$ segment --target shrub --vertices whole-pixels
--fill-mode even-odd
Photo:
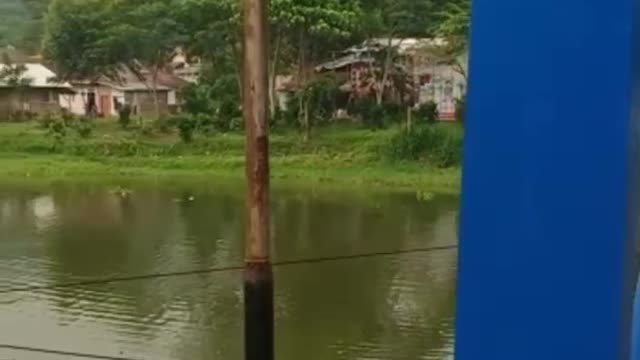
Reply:
[[[184,115],[180,117],[178,124],[179,135],[183,142],[188,143],[193,142],[194,133],[197,127],[197,118],[188,114],[184,114]]]
[[[278,109],[278,112],[276,114],[276,119],[274,120],[276,124],[281,124],[288,127],[293,128],[297,128],[300,126],[299,119],[299,104],[300,98],[298,94],[295,94],[288,99],[286,109]]]
[[[437,103],[430,101],[423,104],[421,104],[415,113],[416,117],[419,122],[425,122],[429,124],[433,124],[437,122],[438,116]]]
[[[9,121],[13,122],[17,122],[30,121],[36,118],[37,114],[33,112],[26,110],[17,110],[9,113],[8,118]]]
[[[312,118],[323,119],[327,119],[331,118],[338,105],[337,101],[341,92],[339,87],[340,83],[336,77],[330,73],[316,78],[309,82],[303,92],[303,95],[308,102],[309,110],[309,116]]]
[[[86,138],[90,137],[93,132],[95,128],[95,124],[91,120],[90,118],[86,117],[80,117],[78,120],[73,122],[72,126],[81,138]],[[65,121],[66,126],[70,126],[66,123]]]
[[[370,98],[361,98],[355,100],[349,104],[347,110],[349,114],[357,118],[364,126],[372,128],[379,128],[383,126],[385,121],[386,116],[385,107],[376,103],[374,99]]]
[[[347,112],[352,116],[362,121],[366,117],[368,108],[375,105],[375,101],[370,98],[360,98],[354,100],[348,104],[347,108]]]
[[[205,83],[196,83],[194,84],[190,84],[184,87],[181,92],[181,98],[183,99],[183,103],[182,107],[184,111],[192,114],[203,113],[210,113],[214,110],[211,86]]]
[[[466,108],[466,97],[462,97],[464,98],[456,99],[455,109],[456,115],[457,120],[463,123],[464,123],[465,114]]]
[[[185,115],[184,113],[179,113],[177,114],[173,114],[165,118],[168,126],[171,127],[177,127],[181,120]]]
[[[38,117],[38,121],[37,119],[39,125],[42,129],[49,130],[52,123],[53,124],[57,119],[50,113],[45,113]]]
[[[138,135],[144,137],[151,136],[153,133],[154,128],[151,126],[146,126],[146,124],[141,124],[143,125],[138,126],[135,128]]]
[[[225,127],[224,124],[221,124],[218,116],[201,113],[202,114],[191,115],[194,119],[196,128],[193,132],[198,132],[208,136],[215,134],[217,130],[225,131]]]
[[[131,122],[132,109],[130,105],[124,104],[118,111],[118,121],[122,128],[124,129],[128,128]]]
[[[67,131],[67,127],[62,119],[59,119],[53,118],[53,120],[49,123],[48,128],[48,132],[57,142],[62,141],[66,135]]]
[[[394,161],[417,160],[424,160],[434,166],[443,168],[460,165],[462,158],[463,137],[461,129],[457,126],[445,125],[440,126],[420,126],[410,130],[403,129],[393,136],[384,148],[384,154],[390,159]]]
[[[244,120],[241,116],[237,116],[232,118],[229,123],[230,130],[235,131],[245,130],[244,129]]]
[[[349,104],[347,110],[350,115],[360,120],[365,127],[376,129],[383,128],[392,123],[397,122],[404,118],[406,115],[405,111],[406,107],[401,104],[389,103],[377,104],[373,98],[362,98],[356,100]]]
[[[62,111],[60,114],[60,118],[64,123],[67,127],[72,126],[73,126],[76,121],[76,116],[72,113],[68,111]]]
[[[406,117],[406,105],[403,105],[395,103],[383,103],[385,114],[385,118],[386,122],[395,122]]]
[[[269,124],[269,128],[275,128],[276,126],[283,125],[285,124],[285,120],[284,115],[285,113],[280,107],[276,107],[275,112],[276,113],[268,117]]]
[[[153,128],[160,132],[161,133],[167,134],[171,132],[171,128],[172,126],[171,122],[171,118],[170,118],[166,116],[162,116],[153,122]]]
[[[230,99],[224,99],[220,104],[217,110],[217,113],[220,118],[228,119],[228,121],[236,117],[241,117],[242,115],[237,101]]]
[[[374,103],[365,110],[362,119],[364,125],[369,128],[374,129],[379,129],[384,128],[385,124],[387,120],[387,115],[385,107]]]

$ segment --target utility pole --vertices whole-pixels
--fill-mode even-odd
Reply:
[[[245,360],[274,360],[273,272],[270,260],[269,201],[269,168],[267,107],[268,93],[268,76],[267,57],[268,41],[267,18],[268,0],[243,0],[244,28],[243,63],[243,115],[245,123],[246,143],[246,176],[248,184],[246,203],[247,218],[246,227],[244,290],[245,322]]]

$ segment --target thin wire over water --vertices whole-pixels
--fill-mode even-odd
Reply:
[[[141,360],[136,358],[109,356],[95,354],[83,353],[68,351],[64,351],[41,348],[25,346],[20,346],[5,344],[0,344],[0,349],[14,350],[19,351],[63,356],[78,358],[96,359],[103,360]]]
[[[0,294],[45,290],[59,288],[66,288],[90,285],[106,284],[120,282],[148,280],[162,278],[175,277],[243,270],[243,265],[230,266],[187,271],[141,275],[137,276],[111,278],[69,283],[47,286],[25,286],[12,288],[0,291]],[[440,251],[453,250],[457,249],[459,245],[444,245],[432,247],[369,253],[295,260],[282,261],[273,263],[273,267],[282,267],[309,264],[315,264],[329,262],[391,256],[420,253],[427,253]],[[0,349],[11,350],[79,358],[106,360],[141,360],[136,358],[83,353],[42,348],[5,344],[0,344]]]
[[[173,272],[150,274],[122,277],[117,277],[74,282],[52,285],[43,285],[23,286],[0,290],[0,294],[4,294],[74,287],[136,281],[149,280],[161,278],[188,276],[233,271],[239,271],[244,269],[244,265],[233,265],[235,266],[220,267]],[[275,267],[279,267],[339,261],[379,257],[393,256],[417,253],[424,253],[457,249],[459,245],[445,245],[432,247],[401,250],[382,252],[377,252],[326,257],[283,261],[271,263]]]

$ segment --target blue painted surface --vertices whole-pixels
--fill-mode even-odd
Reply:
[[[636,290],[634,302],[633,328],[632,335],[632,360],[640,360],[640,278],[636,286]]]
[[[640,40],[634,33],[637,0],[475,0],[473,9],[470,76],[463,181],[456,347],[456,360],[597,360],[630,359],[632,303],[635,285],[633,251],[637,237],[638,195],[640,188],[637,110],[640,106],[637,81],[640,58],[634,61],[635,46]]]

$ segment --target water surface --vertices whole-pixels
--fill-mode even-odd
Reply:
[[[201,186],[174,188],[145,186],[122,192],[99,186],[64,185],[35,190],[14,188],[0,191],[0,343],[137,359],[178,360],[243,359],[241,272],[233,271],[70,287],[55,287],[72,282],[240,265],[242,261],[243,217],[243,190],[232,186]],[[276,352],[280,360],[399,359],[449,359],[452,347],[452,329],[456,250],[276,267]],[[274,191],[272,205],[273,252],[275,260],[291,260],[448,245],[456,243],[457,199],[437,196],[425,200],[415,194],[376,194],[280,188]],[[0,349],[0,359],[69,359],[65,356]],[[34,291],[6,292],[26,285],[47,287]]]

